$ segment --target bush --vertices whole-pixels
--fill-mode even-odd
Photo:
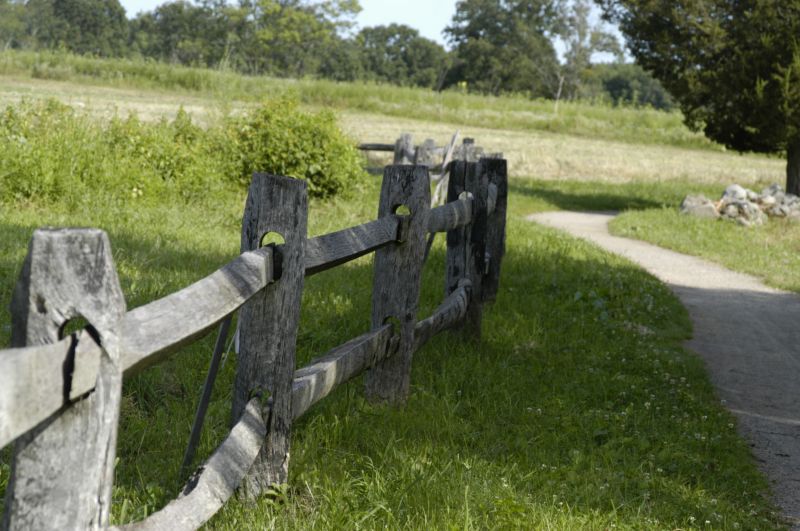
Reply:
[[[206,130],[194,124],[182,108],[173,121],[142,122],[134,115],[113,118],[104,124],[55,100],[7,106],[0,114],[0,202],[20,201],[74,205],[98,200],[157,201],[167,197],[185,200],[202,200],[224,190],[240,190],[247,186],[254,171],[282,174],[308,180],[310,195],[328,198],[361,179],[360,158],[355,148],[339,130],[332,113],[307,114],[298,110],[296,104],[284,100],[265,105],[242,117],[228,119],[221,124]]]
[[[354,144],[338,129],[334,114],[329,111],[310,113],[301,111],[295,100],[282,99],[265,103],[243,117],[229,119],[227,140],[232,146],[220,148],[228,151],[234,158],[234,164],[240,180],[249,184],[253,172],[263,172],[288,176],[306,180],[310,196],[322,198],[333,196],[351,187],[363,178],[362,159]]]

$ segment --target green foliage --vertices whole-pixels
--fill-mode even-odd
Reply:
[[[183,201],[197,200],[209,195],[242,189],[254,171],[264,171],[307,179],[312,196],[330,196],[345,190],[357,183],[362,173],[359,157],[354,147],[339,131],[333,113],[305,114],[287,100],[267,104],[240,118],[232,118],[223,124],[204,129],[194,124],[182,109],[172,121],[143,122],[134,115],[124,118],[116,116],[106,123],[97,122],[54,100],[5,107],[0,119],[0,201],[81,204],[101,199],[121,203],[130,201],[145,203],[168,197]]]
[[[79,203],[99,198],[120,201],[150,201],[164,194],[185,199],[196,198],[220,188],[224,183],[221,165],[202,144],[206,134],[194,125],[184,113],[180,112],[174,121],[152,124],[141,122],[133,115],[125,119],[116,117],[106,124],[100,124],[51,99],[45,102],[27,102],[18,107],[8,106],[0,116],[0,145],[4,156],[0,161],[0,200]]]
[[[584,97],[591,98],[607,98],[613,105],[646,106],[661,110],[669,111],[675,108],[674,100],[661,84],[639,65],[635,64],[600,64],[592,66],[584,72],[583,81],[581,92]]]
[[[581,88],[587,73],[592,65],[592,55],[599,52],[614,53],[619,61],[623,60],[620,46],[615,35],[606,31],[601,23],[594,23],[590,22],[591,4],[590,0],[573,0],[560,25],[559,32],[565,44],[564,63],[561,69],[561,92],[558,96],[567,99],[575,99],[581,96]]]
[[[800,193],[800,112],[800,92],[795,88],[800,81],[800,70],[797,58],[800,54],[800,0],[755,0],[748,2],[733,2],[726,0],[682,0],[674,2],[655,2],[651,0],[601,0],[607,17],[617,21],[628,39],[629,48],[637,61],[659,79],[680,104],[689,125],[703,130],[711,139],[739,151],[774,152],[789,151],[789,164],[787,168],[787,191]]]
[[[559,83],[557,58],[551,40],[560,23],[555,0],[513,0],[501,2],[494,0],[462,0],[457,3],[451,26],[444,29],[454,47],[455,66],[448,76],[449,86],[465,81],[470,90],[497,95],[503,93],[514,92],[528,94],[532,97],[551,97],[557,95]]]
[[[222,13],[217,14],[208,4],[196,5],[186,1],[165,2],[150,12],[141,13],[131,22],[132,30],[132,46],[134,51],[145,56],[165,61],[195,66],[215,66],[221,62],[226,51],[228,24]]]
[[[365,68],[372,80],[403,86],[416,86],[436,89],[440,88],[449,65],[448,55],[442,46],[435,42],[420,36],[417,30],[404,25],[392,24],[388,26],[365,27],[357,36],[356,41],[362,50]]]
[[[242,183],[249,183],[253,172],[258,171],[300,178],[307,181],[309,193],[312,197],[327,197],[332,196],[358,183],[364,174],[361,165],[362,160],[353,143],[346,138],[337,127],[334,114],[329,111],[310,113],[300,110],[295,101],[284,99],[265,103],[240,118],[232,118],[227,126],[226,145],[219,146],[233,157],[237,175]]]

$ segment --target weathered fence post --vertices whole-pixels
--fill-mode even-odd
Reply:
[[[406,164],[413,164],[415,157],[415,149],[412,138],[412,135],[408,133],[403,133],[400,138],[398,138],[395,144],[395,149],[394,153],[393,164],[397,165]]]
[[[423,165],[431,168],[441,161],[441,150],[437,150],[434,139],[426,139],[422,144],[415,148],[414,160],[414,164],[419,165]]]
[[[482,282],[486,267],[486,245],[488,180],[483,171],[480,163],[460,161],[452,162],[448,188],[447,202],[458,200],[462,193],[468,193],[472,198],[473,219],[469,224],[447,232],[446,275],[445,296],[458,289],[460,279],[468,279],[471,283],[471,292],[466,316],[463,322],[455,328],[471,338],[480,339],[482,314],[481,302]]]
[[[237,420],[254,394],[261,393],[272,400],[267,436],[260,454],[245,480],[246,495],[256,496],[271,485],[281,484],[287,481],[292,413],[292,384],[295,367],[295,349],[304,277],[304,256],[307,233],[307,191],[305,182],[297,179],[263,174],[255,174],[249,190],[243,220],[241,248],[242,252],[259,248],[265,235],[272,232],[280,234],[286,243],[275,249],[276,265],[281,277],[241,307],[239,321],[240,340],[233,403],[233,421]]]
[[[430,188],[428,170],[425,166],[387,166],[384,172],[378,216],[391,215],[402,204],[410,210],[402,235],[402,243],[385,247],[376,251],[374,262],[374,282],[372,302],[372,328],[380,327],[393,317],[399,324],[399,330],[394,330],[399,338],[398,348],[395,354],[370,370],[366,376],[366,396],[372,402],[404,403],[409,393],[411,362],[413,354],[414,336],[430,203]]]
[[[82,334],[82,340],[97,341],[102,348],[95,390],[73,404],[68,403],[73,369],[83,363],[91,363],[76,353],[77,335],[73,336],[73,348],[66,360],[52,360],[64,366],[64,388],[51,390],[65,395],[65,407],[43,423],[17,440],[6,496],[2,529],[98,529],[107,525],[110,509],[122,381],[118,334],[120,321],[126,311],[125,302],[112,261],[110,245],[106,233],[95,229],[47,229],[34,231],[23,268],[12,298],[12,347],[53,343],[60,340],[68,320],[81,317],[88,322],[90,334]]]
[[[507,174],[507,161],[501,157],[483,158],[480,162],[488,179],[489,186],[494,188],[494,196],[490,199],[494,202],[493,209],[488,215],[486,234],[486,260],[488,264],[485,275],[482,281],[482,302],[491,302],[495,300],[498,292],[501,266],[502,260],[505,253],[505,237],[508,187]]]

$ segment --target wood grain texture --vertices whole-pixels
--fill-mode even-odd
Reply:
[[[335,388],[360,374],[365,370],[394,353],[398,342],[392,340],[392,326],[387,324],[343,344],[295,372],[293,387],[293,397],[294,419],[300,417],[314,404],[332,392]]]
[[[395,149],[395,144],[368,143],[363,143],[358,146],[358,150],[371,151],[378,151],[393,152]]]
[[[313,238],[307,240],[305,252],[305,275],[309,276],[355,259],[390,243],[397,241],[398,237],[398,231],[401,225],[399,217],[393,215],[389,215],[371,222]]]
[[[69,319],[84,318],[89,324],[89,330],[103,347],[98,358],[82,359],[80,351],[69,349],[66,358],[54,357],[51,362],[60,363],[64,383],[71,382],[73,369],[88,364],[95,377],[94,391],[80,401],[67,405],[17,440],[13,457],[2,524],[2,529],[98,529],[107,525],[110,508],[122,379],[119,352],[119,323],[125,312],[125,304],[111,256],[110,244],[105,233],[95,229],[35,230],[12,300],[12,340],[14,346],[51,344],[58,341]],[[62,385],[55,389],[66,402],[73,394],[71,389]],[[77,345],[77,337],[69,340]]]
[[[162,360],[167,355],[190,343],[209,332],[227,315],[231,313],[273,281],[273,248],[266,247],[245,252],[219,270],[179,291],[128,312],[122,323],[123,361],[126,377]]]
[[[88,332],[84,330],[68,336],[57,343],[9,349],[0,351],[0,449],[46,420],[62,408],[94,389],[101,362],[102,350]],[[67,366],[75,366],[73,371],[64,371]]]
[[[494,208],[488,213],[486,235],[486,260],[488,261],[481,287],[481,299],[485,302],[491,302],[496,300],[499,287],[502,261],[505,253],[508,185],[507,161],[501,158],[485,158],[481,161],[489,183],[489,191],[495,188]]]
[[[261,451],[245,481],[244,487],[247,495],[256,496],[272,485],[286,483],[288,473],[289,447],[292,421],[292,385],[295,366],[295,353],[305,266],[304,254],[307,232],[307,190],[305,181],[285,177],[262,174],[255,174],[249,189],[243,220],[241,251],[257,249],[266,233],[275,232],[281,235],[285,242],[276,252],[280,253],[280,278],[242,306],[239,318],[239,348],[233,402],[233,418],[238,418],[254,394],[269,395],[273,403],[268,423],[268,433]]]
[[[126,377],[162,360],[167,356],[211,330],[219,320],[237,308],[273,280],[272,248],[262,248],[241,255],[219,270],[182,290],[128,312],[118,325],[123,332],[119,338],[120,364]],[[68,403],[78,399],[95,388],[102,350],[87,331],[82,331],[55,343],[0,351],[0,448],[47,419]],[[68,362],[73,365],[71,372],[65,372],[63,368]]]
[[[474,139],[468,138],[465,137],[461,145],[455,147],[453,156],[453,160],[458,160],[468,162],[478,162],[484,153],[484,148],[483,148],[474,144]]]
[[[485,273],[488,181],[481,163],[457,161],[452,165],[448,191],[448,202],[455,200],[464,192],[472,194],[473,220],[468,224],[447,232],[446,278],[445,291],[446,296],[458,289],[460,280],[467,279],[471,284],[471,293],[466,318],[458,327],[463,334],[474,339],[480,339],[481,331],[482,312],[480,303],[482,280]]]
[[[472,199],[458,199],[430,210],[428,226],[428,232],[433,233],[442,232],[446,232],[465,225],[471,222],[472,218]]]
[[[399,343],[397,353],[368,371],[365,380],[366,393],[368,400],[375,402],[405,403],[408,395],[410,382],[410,372],[413,353],[414,329],[418,304],[421,274],[430,206],[430,187],[427,168],[423,166],[388,166],[385,170],[381,191],[378,218],[392,213],[401,205],[405,205],[410,211],[404,242],[379,249],[375,255],[372,306],[372,328],[382,327],[390,319],[397,319]]]
[[[456,325],[466,316],[467,309],[469,302],[469,281],[464,280],[459,288],[450,294],[434,312],[431,316],[417,323],[415,327],[415,351],[421,348],[432,337],[443,331]]]
[[[411,134],[403,133],[398,139],[395,144],[393,164],[398,165],[404,165],[413,164],[415,156],[415,150]]]
[[[433,139],[426,139],[424,142],[415,148],[413,163],[417,165],[423,165],[431,168],[440,162],[444,153],[443,148],[437,148]]]
[[[261,403],[258,398],[253,398],[246,406],[243,413],[225,440],[190,480],[181,494],[162,509],[140,522],[111,528],[115,531],[188,531],[197,529],[219,511],[239,486],[258,456],[267,432]]]
[[[491,216],[495,209],[497,200],[498,193],[498,189],[496,184],[489,182],[488,186],[487,203],[487,215]]]

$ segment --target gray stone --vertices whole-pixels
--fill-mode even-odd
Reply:
[[[681,203],[680,210],[681,213],[698,217],[715,219],[719,217],[719,213],[714,203],[702,195],[687,195]]]
[[[754,203],[747,201],[739,204],[740,213],[748,220],[757,224],[762,224],[764,220],[765,216],[759,207]]]
[[[739,201],[747,199],[747,190],[741,186],[736,184],[732,184],[726,188],[723,194],[723,199],[728,198],[734,199]]]
[[[770,207],[775,205],[776,201],[775,197],[770,195],[765,195],[767,196],[761,196],[759,200],[760,204],[764,207]]]
[[[771,207],[767,212],[769,216],[774,217],[782,217],[785,215],[782,210],[780,206],[776,205],[776,206]]]
[[[729,203],[725,208],[722,214],[726,217],[734,219],[739,217],[740,212],[737,203]]]
[[[762,197],[770,196],[770,197],[774,196],[778,193],[783,193],[784,191],[782,187],[779,184],[775,183],[764,189],[763,189],[761,193]]]

